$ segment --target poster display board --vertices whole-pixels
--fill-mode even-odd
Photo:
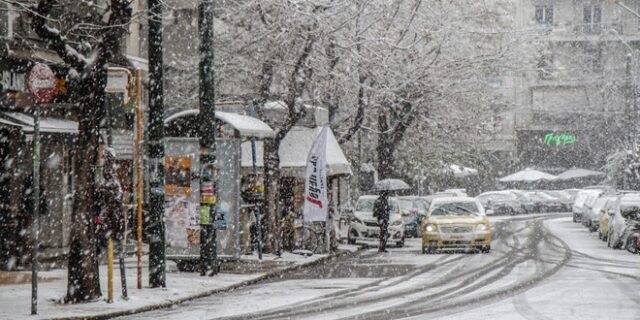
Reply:
[[[166,179],[165,208],[167,251],[167,258],[178,257],[183,258],[187,257],[196,258],[200,255],[200,225],[202,217],[209,218],[209,213],[202,211],[209,208],[200,207],[201,194],[205,198],[213,186],[203,186],[204,190],[200,190],[200,182],[199,175],[201,168],[199,156],[199,141],[195,138],[165,138],[165,169],[169,163],[173,167],[167,170],[166,177],[171,172],[171,177]],[[217,247],[219,256],[228,256],[239,257],[240,253],[239,231],[240,181],[240,140],[236,138],[216,139],[217,169],[217,198],[211,198],[212,203],[217,204],[217,209],[213,216],[213,223],[217,230]]]

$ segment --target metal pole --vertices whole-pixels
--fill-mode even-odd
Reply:
[[[113,241],[111,237],[110,236],[108,240],[107,253],[107,302],[109,303],[113,303]]]
[[[141,74],[141,70],[136,70],[136,98],[137,102],[136,109],[136,140],[134,145],[135,165],[135,171],[136,181],[135,190],[137,218],[137,288],[142,290],[142,222],[143,224],[142,209],[143,195],[142,191],[143,179],[142,156],[142,151],[141,147],[142,135],[142,98],[141,89],[142,91]]]
[[[217,199],[216,170],[216,148],[215,143],[217,132],[215,118],[214,65],[213,38],[213,0],[201,0],[199,4],[199,27],[200,45],[199,49],[201,58],[199,66],[199,107],[200,111],[198,122],[200,126],[200,158],[201,164],[200,187],[201,197],[200,206],[201,242],[200,253],[201,275],[213,275],[218,273],[216,239],[216,228],[215,224]]]
[[[262,240],[262,234],[260,216],[260,202],[256,202],[255,211],[256,227],[255,225],[256,232],[256,236],[258,248],[258,256],[261,261],[263,257]],[[257,161],[256,138],[251,136],[252,156],[252,163],[253,173],[255,177],[257,183],[258,176],[257,165]],[[248,106],[249,115],[255,116],[255,109],[253,104],[253,100],[249,100],[249,108]]]
[[[34,117],[33,153],[33,170],[32,174],[33,198],[33,218],[31,234],[32,236],[32,287],[31,310],[32,315],[37,315],[38,286],[38,263],[39,259],[38,255],[39,243],[38,235],[39,227],[39,214],[40,192],[40,177],[39,173],[40,169],[40,113],[39,106],[34,103],[35,112]]]
[[[149,23],[149,67],[150,71],[149,110],[149,135],[148,154],[152,173],[149,180],[150,194],[149,202],[150,206],[149,227],[149,283],[151,287],[166,287],[166,278],[165,269],[166,265],[165,248],[164,205],[164,186],[163,169],[164,147],[163,143],[164,133],[163,114],[164,110],[163,103],[163,53],[162,0],[148,0],[150,18]]]

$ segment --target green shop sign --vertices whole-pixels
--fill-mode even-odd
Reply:
[[[568,134],[547,133],[544,137],[544,144],[547,145],[554,145],[559,146],[570,145],[576,143],[577,139],[576,135]]]

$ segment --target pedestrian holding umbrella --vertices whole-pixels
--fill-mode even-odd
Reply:
[[[388,236],[389,212],[390,210],[388,201],[389,195],[389,191],[382,191],[379,196],[376,200],[374,204],[373,212],[373,216],[377,218],[377,222],[380,228],[379,248],[379,252],[387,252],[386,247]]]
[[[388,232],[388,227],[390,215],[390,208],[388,200],[391,191],[396,191],[405,190],[411,188],[404,181],[397,179],[383,179],[374,184],[373,190],[380,192],[380,195],[374,204],[373,212],[373,216],[377,218],[380,229],[380,237],[379,252],[387,252],[386,247],[386,243],[389,235]]]

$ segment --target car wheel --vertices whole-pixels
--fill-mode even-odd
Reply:
[[[491,247],[492,246],[488,245],[484,247],[483,248],[481,251],[483,253],[489,253],[491,249]]]

